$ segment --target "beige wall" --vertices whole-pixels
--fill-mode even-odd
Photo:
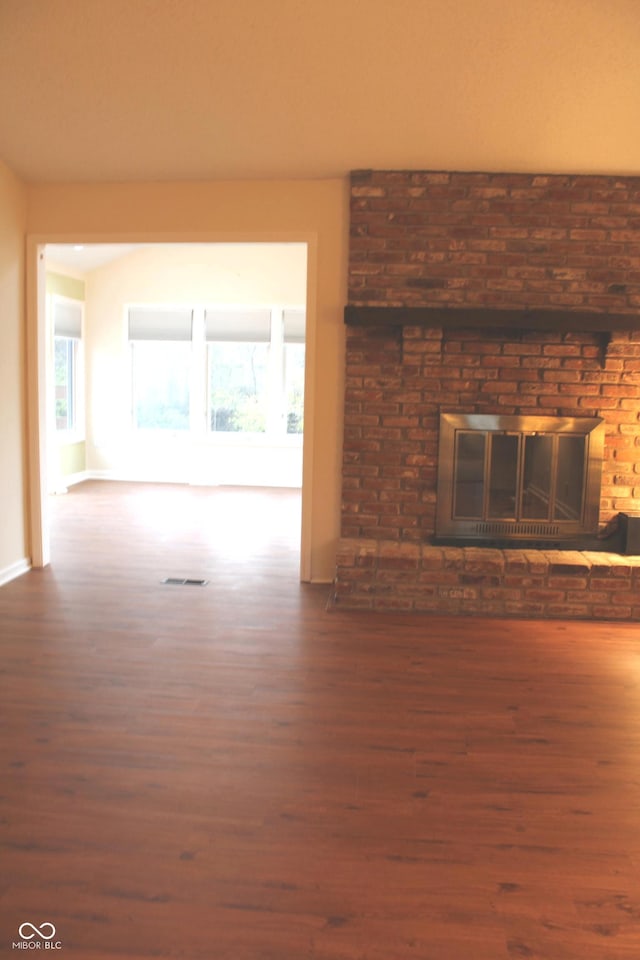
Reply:
[[[0,524],[0,582],[26,567],[28,552],[27,527],[25,373],[24,298],[24,234],[26,223],[26,192],[23,186],[0,161],[0,502],[2,506],[2,518]]]
[[[307,370],[307,401],[305,415],[305,456],[303,533],[310,544],[308,569],[303,571],[308,579],[329,580],[333,577],[335,550],[339,532],[339,516],[344,332],[342,314],[346,298],[346,272],[348,224],[348,183],[340,179],[331,181],[156,183],[96,185],[35,185],[29,189],[28,231],[34,241],[65,242],[81,241],[166,242],[303,242],[308,244],[307,346],[312,358]]]
[[[92,270],[86,276],[87,321],[93,324],[113,324],[113,310],[122,319],[124,305],[130,303],[183,303],[263,305],[277,304],[304,305],[306,288],[306,247],[302,244],[235,244],[162,244],[140,247],[101,267]]]
[[[85,281],[73,276],[70,276],[62,272],[60,267],[53,270],[47,270],[46,279],[46,289],[48,294],[53,294],[84,302],[86,293],[86,286]]]

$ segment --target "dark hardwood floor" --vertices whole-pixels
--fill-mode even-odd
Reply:
[[[329,588],[298,584],[299,497],[287,491],[188,488],[91,482],[53,500],[53,564],[0,588],[0,952],[13,955],[13,943],[62,944],[54,955],[82,960],[512,960],[638,960],[640,956],[640,627],[629,625],[413,617],[327,611]],[[205,587],[162,585],[163,577],[207,578]]]

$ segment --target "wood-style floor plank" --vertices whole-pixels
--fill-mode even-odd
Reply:
[[[216,489],[90,482],[53,501],[53,564],[0,588],[0,953],[13,953],[20,923],[54,923],[62,949],[54,954],[89,960],[410,960],[637,960],[640,956],[640,628],[633,625],[377,615],[327,610],[328,587],[298,584],[299,495],[291,491]],[[163,586],[166,576],[206,578],[206,587]]]

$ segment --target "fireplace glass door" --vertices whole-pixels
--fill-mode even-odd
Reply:
[[[442,414],[438,478],[437,534],[467,538],[510,537],[558,538],[596,532],[598,517],[600,477],[604,426],[599,418],[504,417],[452,414]]]

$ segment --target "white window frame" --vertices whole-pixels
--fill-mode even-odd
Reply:
[[[276,305],[267,308],[270,312],[270,329],[269,348],[267,360],[267,404],[266,427],[265,432],[215,431],[211,430],[210,365],[211,361],[209,345],[217,340],[208,340],[205,345],[206,381],[206,409],[205,416],[207,437],[211,443],[238,444],[250,443],[255,445],[274,446],[291,446],[296,447],[302,444],[303,433],[288,433],[285,388],[285,347],[288,342],[285,338],[284,327],[284,318],[287,310],[300,311],[304,317],[305,309],[299,306],[287,307]],[[250,307],[230,307],[226,305],[212,306],[208,305],[205,312],[228,314],[231,319],[234,312],[240,314],[262,308]],[[231,325],[223,342],[252,342],[232,339],[232,330]]]
[[[194,335],[193,306],[183,304],[144,304],[132,303],[125,306],[125,335],[127,342],[129,359],[130,411],[130,423],[132,431],[138,435],[173,437],[188,437],[192,429],[193,387],[193,351]],[[164,343],[189,343],[188,399],[189,403],[189,422],[185,428],[172,428],[140,426],[136,421],[136,370],[135,351],[136,345],[149,342],[157,344]],[[167,338],[160,336],[147,335],[141,337],[131,336],[130,324],[132,315],[146,313],[164,314],[191,313],[191,337]]]
[[[211,445],[239,445],[300,447],[303,439],[303,433],[288,433],[285,388],[285,347],[288,342],[305,342],[304,338],[293,341],[285,340],[284,329],[286,311],[300,312],[304,321],[306,311],[304,306],[255,305],[245,306],[223,304],[207,305],[192,303],[128,303],[124,310],[124,335],[127,341],[130,369],[130,421],[132,431],[137,434],[183,437],[190,436]],[[236,314],[245,314],[255,311],[269,312],[270,330],[267,382],[267,428],[265,432],[213,431],[210,427],[211,410],[210,397],[210,354],[206,331],[206,311],[223,313],[231,318]],[[136,424],[135,400],[135,344],[142,341],[130,336],[129,322],[132,311],[192,311],[191,343],[191,364],[189,388],[190,424],[189,429],[173,429],[141,427]],[[153,342],[170,342],[159,338],[145,337]],[[243,342],[231,340],[227,337],[227,342]]]
[[[83,442],[86,438],[84,341],[85,327],[84,302],[58,294],[51,294],[50,306],[51,310],[51,362],[53,418],[54,434],[58,443],[67,444]],[[58,430],[56,423],[57,419],[56,414],[55,349],[57,340],[64,340],[72,344],[71,353],[72,370],[71,399],[73,418],[72,426]],[[56,332],[56,309],[58,305],[62,306],[69,305],[80,312],[80,336],[74,336]]]

